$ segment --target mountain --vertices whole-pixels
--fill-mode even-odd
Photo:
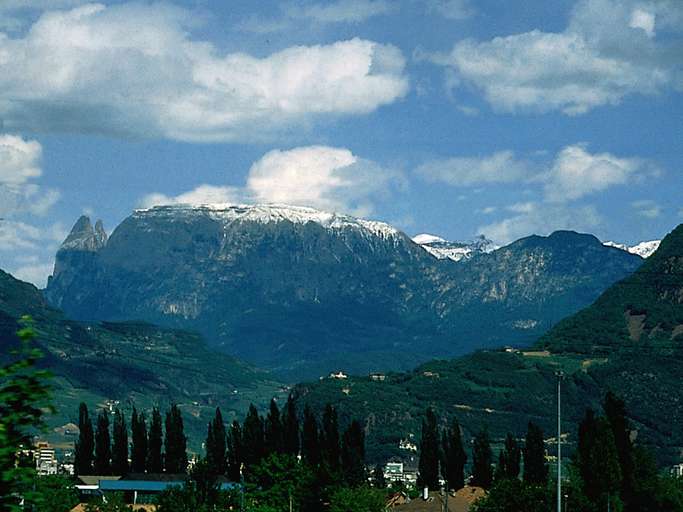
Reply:
[[[567,447],[571,452],[576,442],[576,427],[587,407],[598,409],[605,394],[610,389],[622,396],[639,441],[656,447],[661,463],[679,462],[683,449],[683,386],[683,225],[680,225],[663,240],[659,248],[635,273],[613,284],[590,306],[561,321],[530,349],[511,348],[495,351],[480,351],[457,359],[430,361],[407,373],[390,373],[383,376],[351,377],[343,380],[329,379],[299,385],[294,389],[301,408],[305,402],[317,407],[329,401],[338,408],[343,422],[353,418],[364,418],[370,458],[378,463],[392,456],[408,456],[399,447],[400,440],[419,435],[419,423],[426,407],[433,406],[442,418],[456,415],[468,437],[486,426],[496,442],[501,442],[508,431],[522,436],[530,419],[541,425],[549,438],[556,431],[555,398],[558,368],[566,374],[562,387],[563,427],[569,434]]]
[[[448,259],[457,262],[465,259],[469,259],[478,254],[490,252],[498,248],[491,240],[486,239],[483,235],[471,241],[448,241],[440,237],[429,234],[419,234],[412,238],[413,241],[422,247],[429,253],[438,259]]]
[[[335,369],[362,373],[380,369],[406,369],[433,357],[462,354],[478,347],[533,341],[560,319],[591,303],[606,287],[638,268],[643,259],[603,245],[593,236],[561,231],[548,237],[529,237],[490,253],[484,253],[457,263],[435,258],[403,233],[387,224],[307,208],[275,205],[232,206],[228,205],[175,205],[136,210],[106,239],[82,217],[57,254],[55,268],[45,293],[48,301],[75,319],[87,321],[120,321],[133,319],[201,332],[212,346],[275,372],[282,378],[293,381],[324,375]]]
[[[111,323],[92,323],[72,321],[46,303],[40,291],[32,285],[17,280],[0,270],[0,361],[10,358],[10,348],[17,342],[15,334],[19,326],[19,318],[26,313],[32,317],[38,336],[37,341],[45,356],[41,363],[53,373],[53,397],[58,413],[49,417],[52,437],[59,441],[60,426],[77,420],[79,402],[84,401],[92,407],[102,407],[117,400],[129,414],[132,403],[141,410],[150,410],[153,405],[167,406],[177,402],[185,413],[185,420],[192,444],[196,449],[206,433],[206,424],[213,416],[216,406],[220,406],[225,416],[242,416],[251,402],[265,405],[281,386],[269,375],[226,355],[209,350],[199,335],[184,331],[167,329],[140,322]],[[78,246],[93,249],[92,244]],[[81,227],[90,231],[83,222]]]
[[[653,254],[657,249],[662,241],[659,240],[653,240],[649,241],[644,241],[632,246],[611,241],[604,242],[604,245],[617,248],[642,257],[643,258],[647,258]]]

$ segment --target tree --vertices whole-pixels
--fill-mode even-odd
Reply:
[[[464,485],[464,468],[467,460],[467,456],[463,446],[459,422],[454,418],[451,426],[444,431],[442,437],[441,453],[442,457],[441,466],[442,474],[447,484],[448,490],[460,490]]]
[[[367,477],[365,469],[365,434],[359,422],[355,419],[345,431],[342,437],[342,447],[341,451],[342,469],[346,483],[351,487],[356,487],[367,484]]]
[[[519,478],[521,457],[521,451],[519,445],[514,437],[511,433],[508,433],[506,437],[504,449],[499,453],[499,464],[497,470],[497,477],[515,479]]]
[[[386,509],[386,493],[382,490],[365,487],[357,488],[341,488],[332,495],[330,502],[330,512],[384,512]]]
[[[320,462],[320,446],[318,426],[316,418],[308,405],[306,405],[304,409],[304,415],[301,445],[302,458],[312,467],[315,468]]]
[[[152,416],[150,424],[148,440],[148,450],[146,464],[147,473],[157,474],[163,472],[162,442],[162,421],[160,411],[155,407],[152,412]]]
[[[439,456],[437,420],[432,408],[428,408],[422,421],[420,448],[420,453],[418,465],[418,488],[427,487],[431,490],[435,490],[439,488]]]
[[[165,429],[166,429],[164,441],[165,455],[165,469],[167,473],[176,474],[186,473],[188,463],[186,446],[187,440],[184,431],[183,419],[180,410],[176,404],[173,404],[166,415],[165,422]]]
[[[493,455],[490,445],[490,441],[487,429],[484,429],[475,436],[473,443],[473,451],[472,484],[486,489],[490,489],[493,479],[493,469],[492,471]]]
[[[131,422],[131,434],[132,438],[131,455],[131,471],[134,473],[144,473],[146,468],[146,463],[148,448],[148,441],[146,423],[144,413],[138,414],[135,406],[132,411]]]
[[[208,426],[208,430],[206,442],[206,460],[209,470],[216,475],[221,475],[225,474],[227,469],[226,464],[226,432],[220,408],[216,408],[215,416]]]
[[[228,478],[234,482],[240,481],[241,475],[241,466],[243,461],[242,456],[242,430],[238,421],[234,420],[226,439],[227,461],[227,472]]]
[[[249,486],[247,495],[253,503],[247,510],[263,510],[285,512],[289,510],[290,503],[293,511],[317,511],[322,509],[318,494],[320,490],[316,485],[314,474],[307,464],[299,462],[295,456],[275,453],[265,457],[251,469],[251,479],[253,483]],[[252,507],[258,503],[259,508]]]
[[[529,422],[523,451],[524,457],[524,482],[529,484],[544,485],[548,482],[548,466],[545,457],[545,448],[543,434],[541,428],[532,422]]]
[[[280,412],[275,399],[271,399],[269,410],[265,420],[264,429],[264,436],[265,450],[266,454],[277,453],[283,453],[284,449],[283,442],[283,429]]]
[[[630,425],[626,415],[625,405],[623,401],[610,391],[606,395],[603,405],[606,417],[610,425],[614,438],[615,445],[617,452],[622,477],[621,488],[621,496],[626,506],[626,510],[641,510],[641,508],[632,508],[630,504],[634,497],[633,493],[636,483],[634,476],[634,448],[630,436]]]
[[[92,422],[89,416],[89,412],[86,404],[81,402],[79,406],[79,437],[75,444],[75,451],[74,470],[76,475],[87,475],[92,474],[93,468],[94,436]]]
[[[94,470],[97,475],[107,475],[111,474],[111,447],[109,427],[109,417],[106,409],[101,409],[97,418],[97,424],[95,436],[95,447]]]
[[[264,433],[263,420],[259,415],[255,406],[251,404],[244,421],[242,432],[242,460],[247,470],[259,463],[263,457],[264,451]]]
[[[486,496],[479,499],[470,507],[470,512],[546,512],[550,510],[553,502],[552,495],[547,487],[525,484],[518,479],[505,478],[495,483]]]
[[[42,355],[38,349],[32,346],[35,334],[30,325],[31,319],[23,316],[20,323],[24,326],[18,331],[19,348],[10,352],[13,356],[11,361],[0,369],[0,510],[14,511],[23,510],[17,498],[18,494],[22,493],[27,506],[31,500],[31,493],[27,491],[34,473],[34,469],[17,464],[17,453],[22,449],[29,449],[34,429],[42,429],[44,425],[43,416],[46,411],[53,410],[50,401],[50,388],[47,381],[51,376],[49,372],[37,369],[36,366]]]
[[[117,408],[114,413],[113,429],[112,456],[112,472],[116,475],[124,475],[128,473],[128,434],[124,415]]]
[[[331,476],[337,476],[340,472],[340,458],[341,452],[339,434],[338,419],[336,410],[332,405],[328,403],[325,408],[323,415],[321,429],[320,442],[322,461],[327,470]]]
[[[376,465],[373,471],[372,476],[372,484],[374,488],[380,489],[384,489],[388,486],[384,475],[383,467],[380,465]]]
[[[69,512],[73,507],[79,503],[79,493],[71,479],[61,475],[49,475],[35,478],[35,483],[36,495],[34,512]]]
[[[290,394],[285,406],[282,420],[283,432],[283,449],[284,453],[296,456],[299,454],[300,444],[299,420],[297,415],[296,406],[292,395]]]

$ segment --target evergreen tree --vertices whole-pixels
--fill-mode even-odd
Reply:
[[[266,455],[269,455],[273,453],[284,453],[283,429],[280,412],[275,399],[271,399],[269,411],[265,421],[264,430],[264,438]]]
[[[162,440],[162,423],[161,414],[158,408],[155,407],[152,412],[152,416],[150,424],[148,440],[148,451],[146,463],[147,473],[158,474],[163,471]]]
[[[145,473],[148,446],[148,441],[146,423],[144,413],[138,414],[135,406],[132,411],[131,422],[131,435],[132,439],[131,454],[131,469],[132,473]]]
[[[74,467],[76,475],[88,475],[93,473],[93,467],[94,437],[92,422],[89,416],[87,405],[81,401],[79,408],[79,436],[75,446],[75,456]]]
[[[340,456],[341,454],[337,413],[333,406],[328,403],[323,414],[320,442],[321,449],[322,461],[331,476],[335,476],[339,474],[340,470]]]
[[[227,477],[234,482],[238,482],[242,479],[240,474],[242,462],[242,430],[241,426],[237,420],[234,420],[227,436],[226,448],[227,448]]]
[[[186,444],[187,440],[184,434],[184,427],[181,412],[177,405],[173,404],[166,415],[165,422],[165,429],[166,429],[164,442],[165,454],[165,469],[167,473],[174,474],[181,474],[186,472],[188,463],[187,457]]]
[[[431,491],[439,488],[439,444],[437,424],[437,419],[432,409],[428,408],[422,422],[419,463],[418,464],[418,488],[428,487]]]
[[[112,472],[116,475],[124,475],[128,473],[128,434],[124,416],[117,407],[114,413],[112,443]]]
[[[300,445],[300,441],[299,422],[296,409],[296,406],[292,395],[290,393],[285,407],[282,420],[283,428],[283,441],[284,453],[295,456],[299,455]]]
[[[474,437],[473,448],[472,484],[486,489],[490,489],[493,479],[493,469],[492,471],[493,456],[490,444],[490,441],[487,429],[483,429]]]
[[[342,467],[346,483],[351,487],[357,487],[367,483],[367,477],[365,469],[365,434],[359,422],[355,419],[345,431],[342,437],[342,444],[341,455]]]
[[[374,488],[381,489],[386,489],[387,485],[384,475],[383,467],[380,465],[376,465],[373,471],[372,476],[372,484]]]
[[[215,475],[221,475],[225,474],[227,469],[226,450],[226,432],[220,408],[216,408],[214,419],[208,424],[208,432],[206,442],[206,459],[208,470]]]
[[[242,432],[242,459],[247,471],[256,465],[262,460],[264,452],[264,431],[263,420],[259,415],[255,406],[251,404],[243,425]]]
[[[634,448],[630,436],[630,425],[626,415],[625,405],[623,401],[610,391],[606,395],[603,407],[607,419],[611,427],[618,456],[622,479],[621,486],[621,497],[625,504],[627,511],[640,509],[631,506],[634,497],[633,491],[636,486],[634,474],[635,470],[634,465]]]
[[[301,449],[302,457],[311,467],[315,468],[320,462],[320,444],[317,420],[307,404],[304,409],[304,414],[301,444]]]
[[[521,451],[519,445],[514,437],[511,433],[508,433],[506,437],[504,449],[500,452],[499,463],[499,467],[498,469],[500,477],[505,478],[517,479],[519,477],[521,458]]]
[[[528,484],[545,485],[548,480],[548,466],[545,457],[545,448],[543,436],[543,432],[540,427],[529,421],[524,448],[524,482]]]
[[[453,419],[452,425],[444,431],[442,436],[441,455],[442,455],[441,466],[442,475],[447,484],[448,490],[458,490],[464,487],[464,467],[467,460],[467,456],[464,450],[461,437],[460,426],[457,420]]]
[[[94,469],[95,474],[100,475],[109,475],[111,472],[111,447],[109,427],[109,418],[106,409],[101,409],[97,418],[97,423],[95,435],[95,446]]]

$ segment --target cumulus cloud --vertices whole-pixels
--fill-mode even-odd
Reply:
[[[172,197],[157,193],[146,196],[141,203],[146,207],[162,204],[195,204],[252,202],[289,204],[314,207],[326,210],[349,213],[361,216],[371,214],[374,209],[374,201],[389,193],[392,186],[402,186],[400,173],[383,168],[374,162],[360,158],[347,149],[324,146],[309,146],[285,150],[274,150],[267,153],[251,166],[244,186],[240,188],[202,185],[191,191]]]
[[[642,200],[633,201],[631,205],[634,209],[638,215],[649,219],[653,219],[659,217],[662,212],[662,208],[656,201],[646,199]]]
[[[500,244],[506,244],[530,234],[547,235],[556,230],[576,230],[584,232],[593,232],[603,224],[603,220],[594,206],[571,206],[533,202],[526,203],[517,209],[517,215],[479,227],[478,232]]]
[[[629,94],[653,94],[669,88],[681,88],[682,65],[679,56],[683,49],[683,43],[679,37],[660,42],[655,38],[656,26],[660,19],[682,16],[683,6],[680,2],[652,1],[581,0],[573,10],[567,28],[561,32],[545,32],[538,30],[480,41],[468,39],[456,43],[449,55],[432,56],[433,61],[446,67],[452,84],[474,86],[496,110],[507,112],[545,112],[558,110],[570,115],[582,114],[598,106],[619,104]]]
[[[264,57],[256,57],[242,53],[222,53],[209,42],[192,39],[187,31],[193,17],[187,11],[164,4],[126,4],[107,7],[100,4],[90,4],[70,10],[45,12],[22,37],[0,36],[0,113],[5,127],[13,130],[93,132],[194,141],[248,141],[270,137],[287,127],[310,123],[320,117],[367,114],[404,96],[410,86],[404,73],[405,59],[396,47],[356,38],[325,45],[291,47]]]
[[[432,160],[420,165],[416,170],[417,174],[421,176],[429,182],[441,182],[456,186],[469,186],[487,183],[506,183],[527,180],[533,173],[532,167],[528,162],[518,159],[512,151],[500,151],[489,156],[475,157],[460,157]]]

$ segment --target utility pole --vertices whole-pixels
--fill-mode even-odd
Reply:
[[[557,512],[562,512],[561,475],[561,382],[564,374],[561,370],[556,373],[557,377]]]

